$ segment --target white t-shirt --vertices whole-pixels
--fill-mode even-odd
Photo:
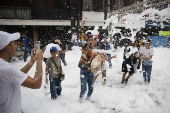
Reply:
[[[149,57],[150,55],[154,55],[154,51],[152,47],[149,48],[151,49],[146,49],[146,47],[145,47],[143,48],[142,48],[140,52],[144,55],[146,56],[144,57]],[[152,60],[151,58],[150,60]]]
[[[26,80],[27,76],[26,74],[20,71],[20,69],[19,69],[13,65],[7,62],[0,58],[0,113],[21,113],[21,94],[20,87],[22,83]]]
[[[143,49],[147,49],[146,48],[141,46],[139,50],[140,55],[141,53],[143,50]]]
[[[77,35],[74,35],[73,33],[72,37],[72,41],[75,40],[73,41],[77,41]]]
[[[60,46],[56,44],[51,43],[47,45],[45,51],[43,55],[44,58],[50,58],[51,57],[50,50],[51,47],[56,47],[59,52],[61,50]]]

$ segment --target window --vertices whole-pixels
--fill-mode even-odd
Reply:
[[[92,11],[92,0],[83,0],[83,11]]]
[[[83,11],[103,11],[104,4],[104,0],[83,0]]]

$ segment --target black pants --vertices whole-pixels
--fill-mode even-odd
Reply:
[[[64,64],[65,65],[66,65],[65,56],[65,54],[61,54],[60,57],[62,61]]]

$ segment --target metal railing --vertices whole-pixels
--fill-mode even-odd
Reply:
[[[13,7],[5,6],[1,6],[0,9],[0,19],[24,19],[22,20],[27,19],[31,19],[31,8],[27,7]]]
[[[0,3],[0,19],[31,19],[31,0],[1,0]]]

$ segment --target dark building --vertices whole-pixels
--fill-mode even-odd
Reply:
[[[81,21],[83,17],[87,17],[88,21],[85,27],[85,30],[89,30],[93,29],[95,25],[97,25],[102,26],[104,22],[104,0],[11,0],[1,0],[0,3],[0,30],[6,31],[11,33],[16,32],[26,32],[27,36],[32,38],[35,40],[40,40],[42,44],[42,47],[52,41],[57,37],[61,39],[61,41],[70,41],[72,33],[79,30]]]
[[[81,0],[11,0],[1,0],[0,3],[0,25],[1,25],[0,29],[9,32],[27,32],[27,35],[35,40],[39,40],[45,45],[49,40],[53,39],[57,36],[62,39],[64,40],[65,39],[69,40],[71,36],[68,32],[71,28],[71,27],[79,27],[79,23],[75,26],[75,22],[80,23],[80,20],[82,20],[82,6],[83,1]]]

